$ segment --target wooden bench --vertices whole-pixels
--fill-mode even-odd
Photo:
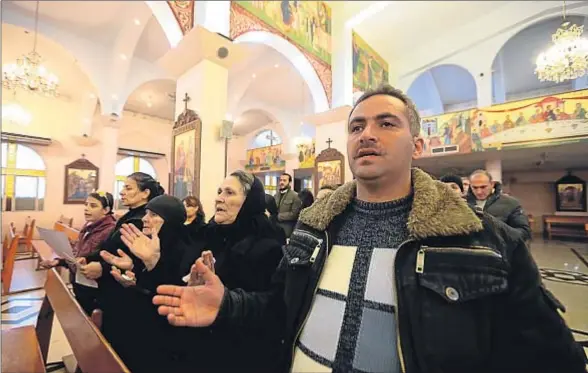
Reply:
[[[550,215],[543,215],[545,230],[549,239],[555,236],[575,238],[588,238],[588,216],[572,216]]]
[[[44,363],[46,363],[54,315],[56,315],[72,350],[77,364],[76,372],[92,373],[113,372],[130,372],[124,363],[112,348],[93,321],[88,317],[54,268],[48,271],[45,287],[46,295],[42,306],[37,324],[37,334]],[[100,315],[99,311],[92,316],[99,320]]]
[[[58,221],[54,225],[53,229],[57,231],[60,231],[65,233],[70,241],[74,242],[78,240],[80,231],[70,226],[64,224]]]
[[[58,223],[60,223],[69,227],[72,227],[73,223],[73,217],[71,218],[69,218],[63,215],[61,215],[58,221]]]
[[[17,234],[15,234],[13,230],[10,230],[10,234],[6,234],[4,238],[3,245],[3,250],[2,269],[1,273],[2,289],[2,293],[5,295],[9,293],[12,281],[16,256],[18,248],[20,236]]]
[[[31,373],[46,372],[45,364],[33,325],[5,330],[2,330],[1,334],[2,342],[2,372],[14,372]]]

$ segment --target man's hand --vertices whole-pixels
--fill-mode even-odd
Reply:
[[[84,259],[79,263],[81,264],[80,269],[81,273],[86,277],[91,280],[95,280],[99,279],[102,275],[102,267],[100,263],[98,262],[92,262],[88,264],[84,264],[86,263],[86,259],[85,258],[81,258],[79,259]]]
[[[133,264],[132,260],[125,252],[118,248],[117,252],[118,256],[112,254],[104,250],[99,253],[103,260],[112,265],[124,270],[133,270]]]
[[[157,288],[158,295],[154,297],[153,303],[159,306],[158,311],[160,315],[167,316],[169,323],[175,326],[206,327],[211,325],[215,320],[219,312],[225,289],[219,277],[214,274],[204,263],[204,258],[199,258],[191,269],[191,273],[197,272],[204,280],[204,284],[200,286],[190,286],[184,287],[169,285],[162,285]]]

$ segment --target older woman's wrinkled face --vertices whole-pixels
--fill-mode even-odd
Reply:
[[[147,210],[145,215],[142,219],[143,223],[143,227],[142,232],[146,235],[151,235],[155,232],[159,232],[164,222],[163,218],[150,210]]]
[[[215,214],[214,219],[217,224],[232,224],[235,220],[245,200],[245,196],[243,188],[237,177],[230,176],[224,180],[224,181],[218,190],[217,198],[215,200]]]

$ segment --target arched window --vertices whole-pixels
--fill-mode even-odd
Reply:
[[[125,208],[120,203],[120,192],[122,189],[127,176],[135,172],[142,172],[150,175],[157,180],[157,176],[154,168],[149,161],[143,158],[135,156],[132,156],[121,159],[115,166],[115,173],[116,177],[114,189],[115,206],[116,210]]]
[[[10,142],[2,142],[1,146],[2,166],[1,178],[2,192],[2,207],[3,211],[42,211],[44,207],[44,203],[46,184],[46,167],[44,162],[40,155],[34,150],[27,146]]]
[[[282,144],[282,140],[278,134],[271,130],[263,130],[256,135],[253,140],[249,149],[255,149],[265,147]]]

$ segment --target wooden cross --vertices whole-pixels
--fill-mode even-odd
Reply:
[[[185,111],[189,110],[188,109],[188,103],[191,99],[186,91],[185,96],[186,97],[182,100],[185,104]]]
[[[331,147],[331,143],[334,141],[329,138],[328,139],[326,142],[328,145],[329,150]]]

